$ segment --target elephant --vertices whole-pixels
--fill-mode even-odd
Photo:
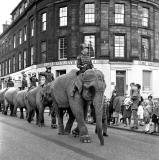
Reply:
[[[17,92],[16,99],[14,107],[13,115],[16,116],[17,110],[17,108],[20,108],[20,114],[21,112],[20,117],[20,119],[24,119],[23,108],[25,108],[26,110],[26,100],[27,90],[22,90]],[[27,110],[26,111],[26,116],[27,114]]]
[[[28,114],[27,121],[30,123],[32,119],[34,112],[36,112],[36,124],[40,126],[41,127],[45,126],[44,125],[44,110],[47,105],[50,109],[52,113],[52,99],[51,97],[46,99],[46,97],[48,93],[47,91],[50,86],[50,84],[48,84],[46,85],[39,86],[34,88],[29,91],[28,92],[26,98],[26,106]],[[52,117],[54,116],[50,117],[52,118],[52,124],[50,125],[56,128],[56,117]]]
[[[11,111],[10,116],[13,116],[14,105],[16,104],[16,97],[17,93],[19,90],[20,89],[13,87],[9,87],[11,88],[8,88],[4,95],[4,103],[5,109],[4,114],[7,115],[8,108],[10,105],[10,109]]]
[[[103,103],[103,99],[104,93],[106,86],[103,73],[100,71],[96,69],[89,69],[82,73],[78,75],[77,76],[78,71],[77,70],[73,70],[68,73],[64,75],[62,75],[57,78],[56,78],[54,82],[52,82],[50,90],[53,101],[55,104],[53,105],[57,108],[58,114],[59,135],[60,134],[67,134],[71,132],[72,124],[73,126],[74,119],[76,119],[78,125],[80,137],[80,141],[89,143],[91,140],[90,136],[88,135],[88,131],[85,122],[86,116],[87,114],[88,104],[93,103],[95,109],[96,119],[96,124],[98,137],[101,145],[104,145],[104,139],[102,133],[102,121]],[[69,115],[69,119],[66,125],[65,129],[64,130],[63,119],[63,110],[67,108]]]
[[[3,114],[4,112],[4,95],[7,90],[7,88],[3,88],[5,89],[0,90],[0,113],[2,111]]]

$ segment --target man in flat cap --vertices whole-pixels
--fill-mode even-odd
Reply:
[[[81,53],[77,58],[77,68],[81,69],[80,70],[79,73],[83,73],[88,69],[92,69],[93,67],[92,61],[90,56],[88,54],[88,50],[89,48],[87,44],[83,43],[80,45]]]

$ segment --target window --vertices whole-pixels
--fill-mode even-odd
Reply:
[[[6,60],[5,62],[5,75],[7,75],[8,71],[8,64]]]
[[[27,26],[25,24],[24,29],[24,41],[28,40],[27,39]]]
[[[21,70],[21,65],[22,67],[21,62],[21,55],[20,53],[18,58],[19,64],[19,70]]]
[[[67,59],[67,42],[66,38],[60,38],[59,41],[58,54],[59,52],[59,59]]]
[[[13,58],[13,72],[15,72],[15,64],[16,66],[15,55]]]
[[[142,58],[144,59],[148,59],[149,57],[149,50],[150,52],[149,48],[150,44],[149,46],[149,39],[147,38],[142,38],[142,44],[141,48],[142,52]]]
[[[19,44],[22,44],[22,30],[20,30],[19,33]]]
[[[115,51],[115,57],[119,57],[123,58],[125,54],[125,36],[121,35],[115,35],[115,45],[114,43]]]
[[[35,28],[34,23],[34,19],[32,19],[31,22],[31,37],[35,36],[34,35],[34,26]]]
[[[46,42],[42,42],[41,45],[41,62],[44,63],[46,62]]]
[[[8,63],[8,72],[10,75],[11,71],[11,60],[9,58]]]
[[[88,53],[93,59],[95,56],[95,35],[86,35],[88,36],[84,36],[84,44],[85,42],[88,46],[89,48]]]
[[[14,35],[13,38],[13,48],[16,48],[16,35]]]
[[[142,11],[142,26],[147,27],[148,27],[149,23],[149,9],[148,8],[144,8],[143,6]]]
[[[46,13],[43,13],[41,18],[42,24],[42,31],[46,31],[46,23],[47,25],[46,17]]]
[[[23,55],[23,65],[25,69],[26,67],[26,50],[24,50]]]
[[[124,24],[124,11],[125,13],[124,8],[124,4],[115,4],[115,23],[118,24]]]
[[[4,76],[4,71],[5,67],[4,66],[4,61],[2,64],[2,76]]]
[[[31,65],[35,64],[34,63],[34,47],[32,45],[31,50]]]
[[[95,4],[91,3],[93,4],[85,4],[85,23],[95,23]]]
[[[60,8],[59,13],[60,11],[59,15],[60,21],[60,26],[67,26],[67,7],[62,7],[64,8]]]
[[[152,88],[151,84],[152,85],[151,81],[152,81],[151,75],[152,77],[152,72],[150,71],[144,70],[143,73],[143,91],[150,91]]]

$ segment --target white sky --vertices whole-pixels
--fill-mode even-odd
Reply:
[[[2,33],[2,23],[3,25],[6,21],[10,21],[10,17],[11,18],[10,14],[17,5],[21,0],[0,0],[0,33]]]

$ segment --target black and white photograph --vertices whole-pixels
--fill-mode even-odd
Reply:
[[[159,160],[159,0],[0,0],[0,160]]]

